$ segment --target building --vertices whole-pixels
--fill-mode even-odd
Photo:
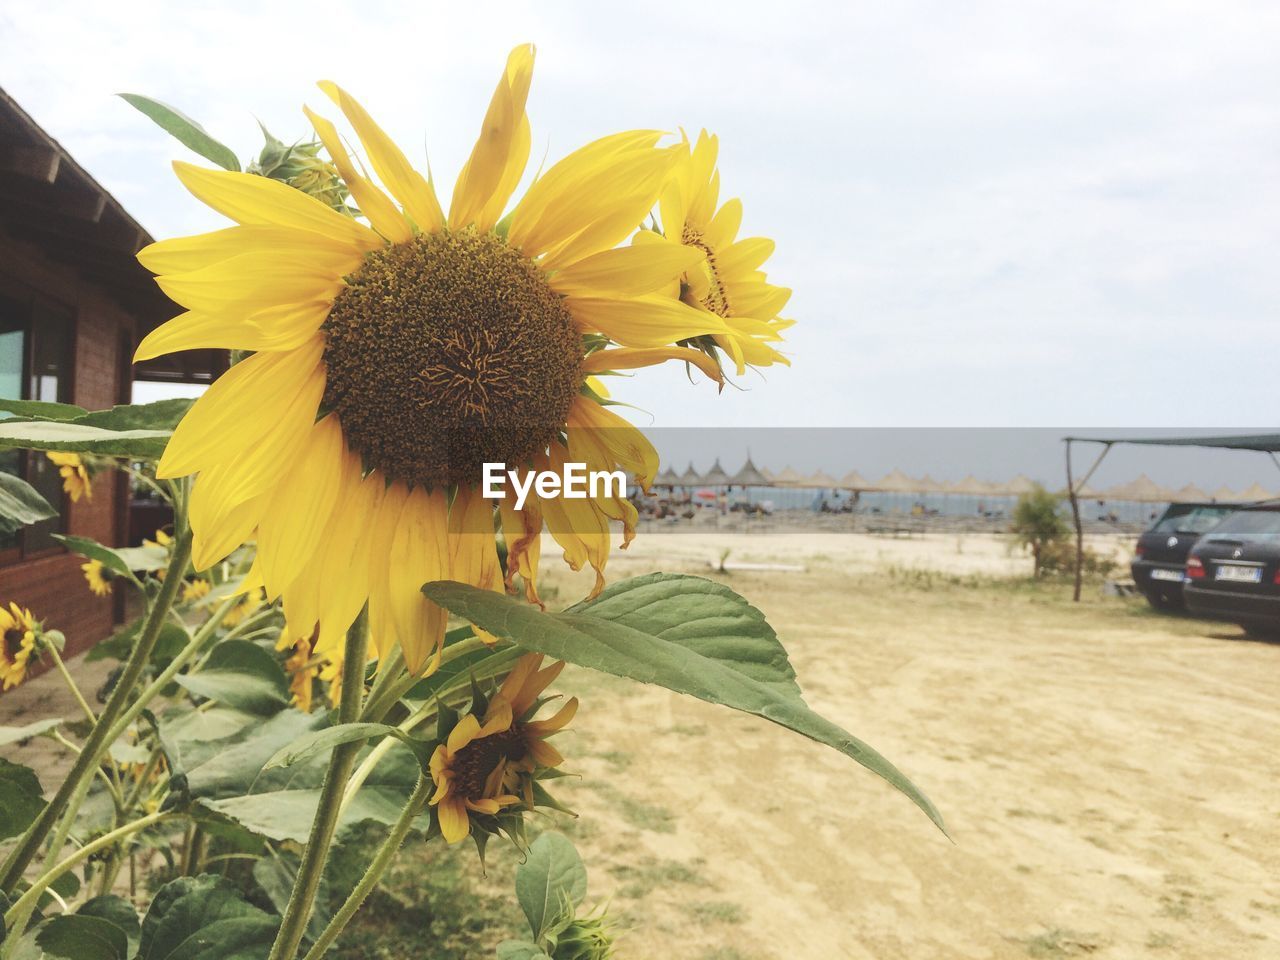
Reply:
[[[195,383],[211,381],[225,366],[225,356],[212,351],[195,351],[134,368],[131,354],[142,336],[178,312],[133,256],[153,238],[50,136],[0,89],[0,397],[68,402],[93,410],[129,402],[134,378]],[[105,637],[123,613],[122,598],[97,598],[88,592],[80,570],[81,558],[69,554],[50,535],[59,531],[91,537],[109,545],[122,545],[128,533],[128,479],[111,470],[95,478],[92,499],[73,503],[63,494],[57,470],[42,453],[0,449],[0,469],[21,475],[56,506],[61,504],[61,516],[0,540],[0,601],[14,600],[66,634],[73,654]]]

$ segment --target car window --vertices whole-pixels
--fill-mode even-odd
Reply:
[[[1280,510],[1242,510],[1229,516],[1212,531],[1216,534],[1273,534],[1280,533]]]
[[[1233,508],[1225,507],[1194,507],[1187,510],[1167,514],[1152,528],[1154,532],[1181,533],[1204,533],[1215,527],[1228,515],[1233,512]]]

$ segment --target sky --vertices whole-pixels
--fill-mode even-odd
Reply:
[[[334,115],[313,81],[332,77],[358,95],[414,159],[429,156],[438,181],[449,184],[470,148],[507,51],[519,42],[536,42],[539,54],[529,108],[537,156],[555,159],[591,138],[633,127],[708,128],[720,135],[723,195],[744,198],[744,232],[776,239],[770,279],[793,288],[787,346],[793,365],[746,376],[737,390],[690,384],[680,368],[646,372],[614,390],[652,426],[871,426],[1276,428],[1275,365],[1280,335],[1280,5],[1267,2],[942,2],[790,4],[711,3],[305,3],[74,3],[46,0],[0,7],[0,83],[158,238],[224,225],[177,185],[167,161],[192,157],[112,93],[141,92],[175,104],[245,156],[260,144],[255,117],[285,140],[304,135],[303,102]]]

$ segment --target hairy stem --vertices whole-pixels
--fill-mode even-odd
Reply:
[[[268,960],[294,960],[307,925],[338,822],[342,796],[362,743],[339,744],[333,750],[322,786],[318,807],[283,921]],[[338,723],[356,722],[361,712],[369,637],[367,606],[347,633],[344,655],[340,705],[338,712]]]
[[[319,960],[345,928],[352,918],[375,888],[390,865],[415,821],[427,804],[433,785],[426,773],[420,773],[416,786],[389,835],[379,849],[359,882],[317,940],[302,960]]]

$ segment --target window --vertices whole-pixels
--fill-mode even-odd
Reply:
[[[73,341],[75,329],[74,313],[65,307],[40,298],[0,291],[0,398],[70,402],[72,390]],[[0,449],[0,470],[22,477],[56,507],[64,504],[59,471],[42,453]],[[52,535],[65,529],[65,519],[60,516],[25,528],[7,537],[0,535],[0,563],[59,548]]]

